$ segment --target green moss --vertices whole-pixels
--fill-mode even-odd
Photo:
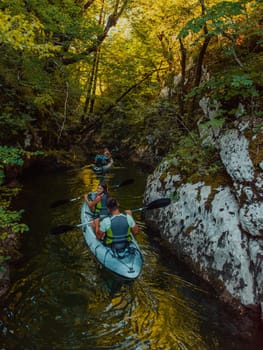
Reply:
[[[211,147],[203,146],[201,139],[197,142],[191,138],[187,137],[182,140],[176,150],[168,155],[165,159],[169,165],[169,169],[163,174],[161,178],[164,179],[169,171],[170,175],[180,174],[183,182],[188,182],[193,183],[203,181],[212,177],[217,179],[219,174],[223,173],[223,166],[220,159],[219,155],[216,149]],[[221,177],[217,180],[220,184]]]
[[[250,137],[249,150],[250,157],[256,169],[258,165],[263,159],[263,133],[261,132],[256,135],[256,137]],[[263,128],[263,124],[261,122],[261,128]]]

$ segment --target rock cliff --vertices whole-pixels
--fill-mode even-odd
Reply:
[[[255,133],[250,130],[254,128],[250,123],[243,120],[237,120],[233,128],[226,131],[210,129],[209,137],[206,138],[206,142],[212,142],[220,155],[221,161],[226,171],[219,181],[209,181],[206,176],[204,180],[190,183],[184,181],[180,173],[175,173],[170,161],[163,161],[148,178],[144,198],[146,203],[161,197],[170,197],[173,201],[168,207],[146,212],[146,220],[151,224],[157,225],[162,237],[170,242],[178,256],[185,261],[201,276],[216,287],[222,299],[236,305],[250,306],[260,310],[263,300],[263,163],[262,159],[263,151],[262,127]]]

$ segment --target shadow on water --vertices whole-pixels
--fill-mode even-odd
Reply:
[[[149,230],[140,215],[136,213],[135,218],[139,225],[140,232],[137,238],[143,253],[144,263],[142,274],[135,281],[126,281],[112,274],[100,266],[85,244],[81,229],[76,229],[57,236],[50,235],[50,230],[57,225],[66,224],[75,225],[80,222],[80,210],[81,200],[52,209],[49,204],[59,199],[76,197],[96,188],[100,180],[106,181],[111,187],[128,178],[136,179],[134,184],[111,191],[119,200],[123,209],[141,207],[146,176],[142,171],[131,165],[114,168],[102,178],[95,175],[90,169],[86,168],[63,172],[29,173],[23,178],[24,190],[16,202],[17,207],[26,209],[24,220],[30,225],[30,231],[24,234],[22,251],[25,257],[20,265],[12,269],[12,288],[1,302],[0,311],[0,349],[35,349],[39,350],[52,349],[67,350],[80,349],[123,349],[127,350],[152,349],[235,350],[262,349],[260,328],[250,326],[251,334],[247,331],[243,334],[242,323],[235,320],[235,316],[219,303],[211,290],[194,276],[187,268],[177,261],[163,245],[161,240]]]

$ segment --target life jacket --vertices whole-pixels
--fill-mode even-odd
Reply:
[[[101,166],[106,165],[108,161],[108,157],[104,155],[96,155],[95,160],[96,167],[97,166]]]
[[[113,249],[119,250],[125,248],[131,240],[131,229],[128,224],[127,216],[123,214],[120,214],[116,216],[112,216],[110,219],[111,223],[109,230],[108,228],[106,232],[105,243],[107,245],[111,245]]]
[[[95,214],[97,214],[101,217],[103,216],[107,216],[108,214],[107,206],[106,203],[108,196],[108,194],[103,194],[103,195],[100,202],[98,202],[95,206]]]
[[[96,204],[95,207],[94,213],[94,217],[98,217],[103,218],[109,215],[107,208],[106,203],[108,196],[108,194],[103,194],[101,201]],[[90,192],[88,196],[88,198],[91,202],[92,201],[97,197],[97,192]]]

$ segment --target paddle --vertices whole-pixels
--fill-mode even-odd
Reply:
[[[92,220],[85,223],[76,225],[61,225],[56,227],[52,229],[50,233],[53,235],[59,235],[59,234],[67,232],[73,230],[73,229],[81,227],[86,225],[92,222]]]
[[[120,187],[134,183],[134,179],[128,179],[119,184],[115,185],[114,184],[111,188],[112,191],[112,189],[116,189]]]
[[[64,199],[58,200],[54,202],[49,206],[52,208],[54,208],[64,204],[72,202],[80,199],[82,197],[80,196],[78,197],[77,197],[69,199]]]
[[[147,205],[143,207],[130,210],[133,212],[155,209],[168,206],[171,202],[171,199],[169,198],[161,198],[151,202]],[[74,225],[61,225],[56,227],[51,230],[51,234],[54,235],[58,235],[72,230],[86,225],[92,222],[92,220],[87,222],[86,223]],[[128,181],[127,179],[126,182]]]
[[[169,198],[159,198],[161,199],[157,199],[151,202],[147,205],[143,207],[136,209],[132,209],[132,212],[136,212],[139,211],[155,209],[168,206],[171,202],[171,199]]]
[[[64,204],[72,202],[80,199],[84,197],[83,196],[79,196],[74,198],[68,199],[64,199],[58,200],[54,202],[49,206],[52,208],[54,208]],[[116,189],[121,187],[127,185],[134,183],[134,179],[128,179],[118,184],[111,187],[111,189]]]

